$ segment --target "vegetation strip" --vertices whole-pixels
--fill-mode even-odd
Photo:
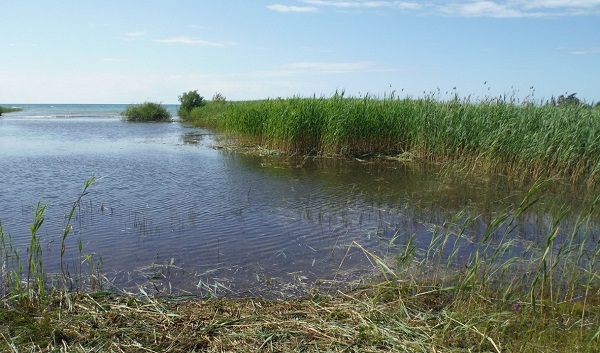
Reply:
[[[9,108],[0,106],[0,116],[4,113],[17,112],[22,110],[22,108],[15,107]]]
[[[380,99],[369,96],[361,98],[348,98],[336,93],[333,97],[294,98],[243,102],[213,102],[191,109],[182,119],[195,125],[216,129],[264,148],[297,155],[342,156],[364,157],[381,155],[404,159],[408,156],[429,162],[453,163],[484,171],[508,174],[523,178],[556,177],[595,185],[600,175],[600,105],[595,108],[576,102],[564,102],[560,105],[525,102],[520,103],[505,97],[473,101],[469,98],[440,101],[433,96],[421,99],[399,98],[393,95]]]

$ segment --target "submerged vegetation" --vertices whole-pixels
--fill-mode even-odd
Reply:
[[[433,96],[421,99],[399,98],[393,95],[380,99],[369,96],[361,98],[349,98],[337,93],[329,98],[294,98],[243,102],[229,102],[220,105],[212,104],[192,111],[186,120],[201,126],[214,128],[264,148],[280,150],[287,154],[367,157],[372,156],[399,156],[439,163],[456,164],[463,167],[513,175],[524,178],[557,177],[595,184],[600,177],[600,111],[583,104],[550,104],[518,103],[504,97],[473,101],[468,98],[442,101]]]
[[[171,121],[171,115],[165,107],[158,103],[146,102],[139,105],[134,105],[128,106],[122,114],[127,121],[134,122],[167,122]]]
[[[106,290],[100,285],[83,291],[71,286],[70,273],[63,270],[58,280],[51,280],[44,270],[38,233],[43,223],[45,206],[36,207],[31,228],[31,242],[25,259],[1,228],[0,277],[2,284],[0,315],[0,351],[43,352],[47,351],[92,352],[104,351],[125,352],[254,351],[409,352],[596,352],[600,344],[600,240],[596,231],[600,196],[568,228],[562,224],[567,210],[559,210],[548,222],[546,234],[536,234],[534,240],[516,239],[512,232],[520,226],[526,211],[539,200],[544,183],[535,184],[520,204],[513,205],[489,220],[482,234],[474,234],[470,225],[481,217],[463,210],[438,226],[432,226],[429,239],[418,239],[400,229],[389,241],[398,252],[389,258],[372,253],[355,242],[346,245],[347,252],[367,256],[380,276],[370,284],[340,292],[336,274],[324,281],[329,284],[329,292],[315,290],[300,298],[283,301],[260,299],[226,299],[154,298],[141,287],[138,294]],[[69,234],[71,216],[92,183],[90,179],[67,216],[61,247],[61,263],[65,254],[64,240]],[[90,263],[90,282],[101,283],[105,279]],[[560,234],[563,228],[573,229],[566,234]],[[345,256],[338,267],[343,269]],[[466,257],[463,246],[469,247]]]

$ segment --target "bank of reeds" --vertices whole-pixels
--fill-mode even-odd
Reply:
[[[0,116],[4,113],[17,112],[22,110],[22,108],[16,107],[9,107],[11,108],[0,106]]]
[[[138,294],[70,291],[68,286],[42,293],[49,283],[30,279],[41,278],[43,272],[35,239],[43,220],[43,207],[36,208],[28,259],[27,281],[22,275],[17,286],[9,273],[10,290],[4,293],[0,303],[0,350],[10,352],[244,352],[252,351],[281,352],[295,351],[322,352],[597,352],[600,346],[600,241],[596,220],[600,196],[578,218],[569,233],[561,232],[563,218],[568,210],[557,212],[549,222],[545,234],[538,234],[535,242],[515,238],[512,231],[521,224],[521,217],[538,199],[543,183],[536,183],[522,202],[496,214],[482,234],[472,234],[470,225],[480,217],[463,210],[440,225],[432,226],[428,245],[418,247],[414,235],[398,232],[389,242],[397,251],[394,262],[371,252],[355,242],[347,244],[348,253],[357,251],[368,258],[378,270],[380,278],[353,291],[339,291],[335,275],[328,279],[332,289],[328,292],[312,292],[301,298],[282,301],[273,301],[257,298],[242,299],[184,300],[180,298],[154,298],[141,289]],[[4,264],[14,252],[9,243],[3,241]],[[24,300],[38,297],[43,294],[44,300]]]
[[[554,106],[549,104],[517,103],[509,99],[493,98],[473,102],[468,98],[442,101],[434,97],[417,99],[389,96],[382,99],[367,96],[363,98],[347,98],[337,93],[331,97],[275,99],[247,102],[229,102],[202,112],[202,108],[190,116],[190,120],[202,126],[215,127],[229,134],[269,149],[277,149],[289,154],[353,156],[402,155],[427,161],[458,164],[462,166],[532,178],[545,177],[560,177],[594,184],[600,176],[600,110],[581,105]]]

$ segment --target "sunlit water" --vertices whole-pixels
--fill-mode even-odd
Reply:
[[[471,232],[481,232],[488,221],[500,210],[519,203],[526,190],[507,179],[453,178],[440,170],[420,168],[412,163],[290,159],[283,157],[249,156],[214,148],[217,137],[209,131],[187,127],[178,122],[157,124],[129,123],[118,117],[125,105],[34,105],[0,117],[0,218],[6,236],[11,235],[13,246],[26,255],[30,227],[36,203],[48,204],[41,232],[46,271],[58,273],[61,242],[67,214],[88,178],[98,177],[74,214],[72,232],[68,235],[65,259],[70,276],[84,280],[90,269],[83,255],[88,254],[104,275],[112,289],[137,292],[139,288],[159,294],[177,294],[241,296],[263,295],[276,297],[302,294],[312,288],[356,280],[377,272],[366,252],[393,259],[396,249],[414,234],[417,246],[427,247],[434,229],[464,208],[482,215]],[[524,240],[541,241],[552,219],[551,210],[528,215],[530,221],[520,225],[516,233]],[[575,196],[571,193],[566,199],[576,205],[585,202],[585,195]],[[557,190],[553,197],[571,191]],[[177,107],[169,106],[173,114]]]

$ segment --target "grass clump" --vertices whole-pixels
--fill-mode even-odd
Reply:
[[[471,169],[507,174],[525,178],[556,177],[595,184],[600,176],[600,111],[581,104],[553,105],[549,104],[517,103],[513,100],[501,97],[472,102],[470,98],[441,101],[432,96],[421,99],[401,98],[391,95],[380,99],[370,96],[355,98],[336,93],[331,97],[294,98],[229,103],[214,107],[214,111],[192,112],[189,120],[201,126],[212,127],[267,149],[277,149],[289,154],[332,156],[354,156],[358,157],[411,155],[420,160],[438,163],[454,164]]]
[[[148,102],[138,105],[134,105],[128,106],[124,112],[122,112],[122,116],[124,116],[127,121],[134,122],[171,122],[171,115],[165,107],[158,103]]]

